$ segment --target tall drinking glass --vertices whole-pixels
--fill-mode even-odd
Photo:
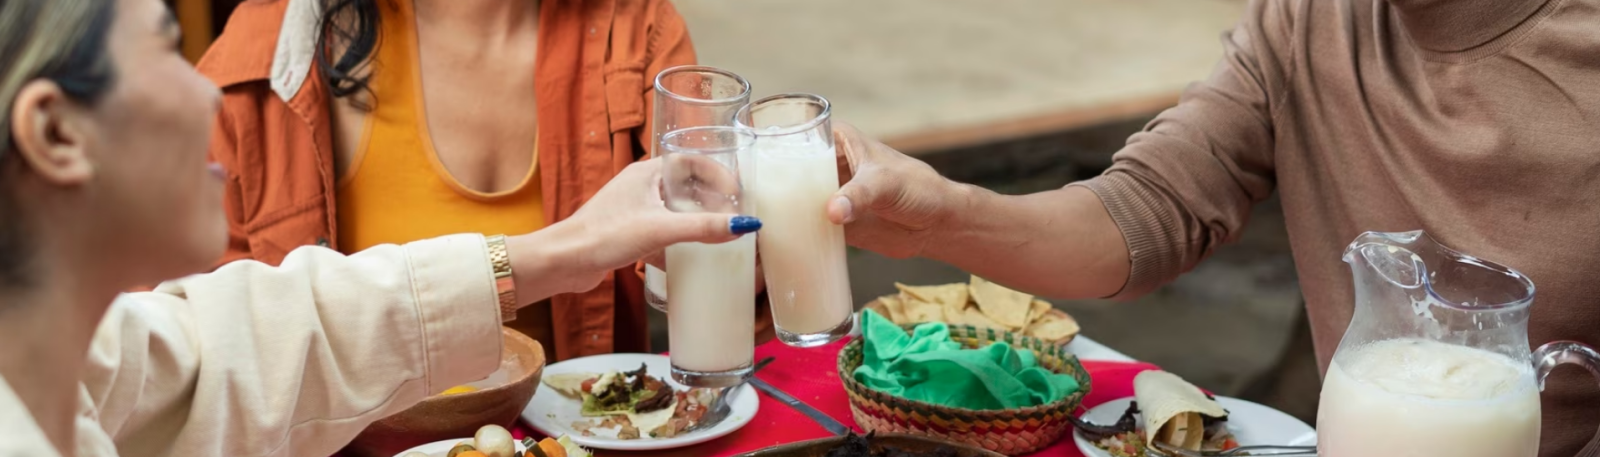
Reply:
[[[786,94],[764,98],[740,110],[737,116],[739,126],[751,128],[755,135],[756,178],[747,188],[756,206],[755,213],[763,222],[762,235],[758,238],[762,265],[778,338],[788,346],[813,347],[839,340],[852,330],[854,321],[843,230],[826,218],[826,204],[839,187],[828,100],[812,94]]]
[[[679,243],[666,248],[666,261],[671,275],[667,277],[667,289],[670,299],[669,327],[670,351],[673,378],[682,384],[698,387],[724,387],[736,385],[751,371],[754,343],[756,245],[754,236],[746,235],[737,240],[721,244]],[[718,126],[675,130],[664,135],[660,144],[663,157],[663,199],[671,211],[745,214],[740,168],[741,153],[748,150],[756,139],[747,129]]]
[[[664,134],[675,130],[691,127],[714,126],[732,126],[734,113],[749,102],[750,84],[743,78],[729,71],[707,66],[679,66],[664,70],[656,76],[651,141],[649,147],[654,157]],[[666,311],[666,273],[652,266],[646,266],[646,300],[651,306]]]

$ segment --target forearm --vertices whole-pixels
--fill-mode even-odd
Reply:
[[[570,224],[558,223],[532,233],[507,237],[506,242],[516,286],[518,304],[525,306],[558,294],[588,290],[582,286],[588,274],[602,272],[600,268],[586,266],[582,255],[587,249],[584,245],[590,238],[571,233]]]
[[[1058,298],[1099,298],[1116,294],[1127,281],[1130,269],[1129,253],[1122,234],[1094,192],[1077,186],[1020,196],[1001,195],[975,186],[952,183],[950,207],[924,248],[923,256],[951,264],[972,273],[1020,290]]]

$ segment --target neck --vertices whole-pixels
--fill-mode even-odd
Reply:
[[[1396,11],[1410,37],[1423,49],[1439,52],[1452,52],[1468,50],[1489,42],[1503,35],[1531,17],[1549,0],[1386,0]]]
[[[94,248],[71,242],[83,238],[72,228],[61,230],[30,230],[36,248],[30,253],[29,280],[25,285],[0,289],[0,349],[0,377],[14,390],[36,422],[62,455],[73,455],[74,421],[78,408],[81,370],[96,327],[108,306],[122,287],[101,272],[110,271],[92,256]],[[59,219],[33,227],[83,227],[63,224],[64,220]]]
[[[537,29],[537,24],[539,0],[413,0],[417,21],[439,26],[451,26],[459,32],[473,33],[482,36],[499,36],[504,37],[533,32]]]
[[[0,315],[0,355],[0,375],[16,393],[45,434],[63,455],[72,455],[73,423],[77,411],[81,369],[100,316],[115,294],[88,293],[59,281],[39,282],[33,290],[0,292],[0,305],[6,308]]]

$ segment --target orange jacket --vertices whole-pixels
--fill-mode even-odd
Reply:
[[[314,244],[338,249],[335,185],[329,94],[312,59],[321,0],[250,0],[239,5],[224,30],[197,67],[223,89],[223,106],[217,120],[211,146],[212,159],[228,169],[225,204],[230,223],[230,244],[224,262],[250,258],[276,265],[295,247]],[[541,3],[535,86],[539,124],[539,166],[546,222],[565,220],[622,168],[645,155],[652,109],[654,75],[671,66],[694,64],[695,56],[684,22],[667,0],[545,0]],[[593,291],[551,298],[558,359],[592,354],[649,350],[642,281],[630,268],[614,272]]]

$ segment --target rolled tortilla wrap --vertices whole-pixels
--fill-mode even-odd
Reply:
[[[1141,373],[1135,377],[1135,398],[1138,403],[1144,423],[1144,438],[1150,444],[1161,443],[1180,449],[1199,451],[1204,441],[1204,428],[1202,416],[1217,418],[1226,417],[1226,411],[1215,401],[1207,397],[1199,388],[1168,372],[1152,370]]]

